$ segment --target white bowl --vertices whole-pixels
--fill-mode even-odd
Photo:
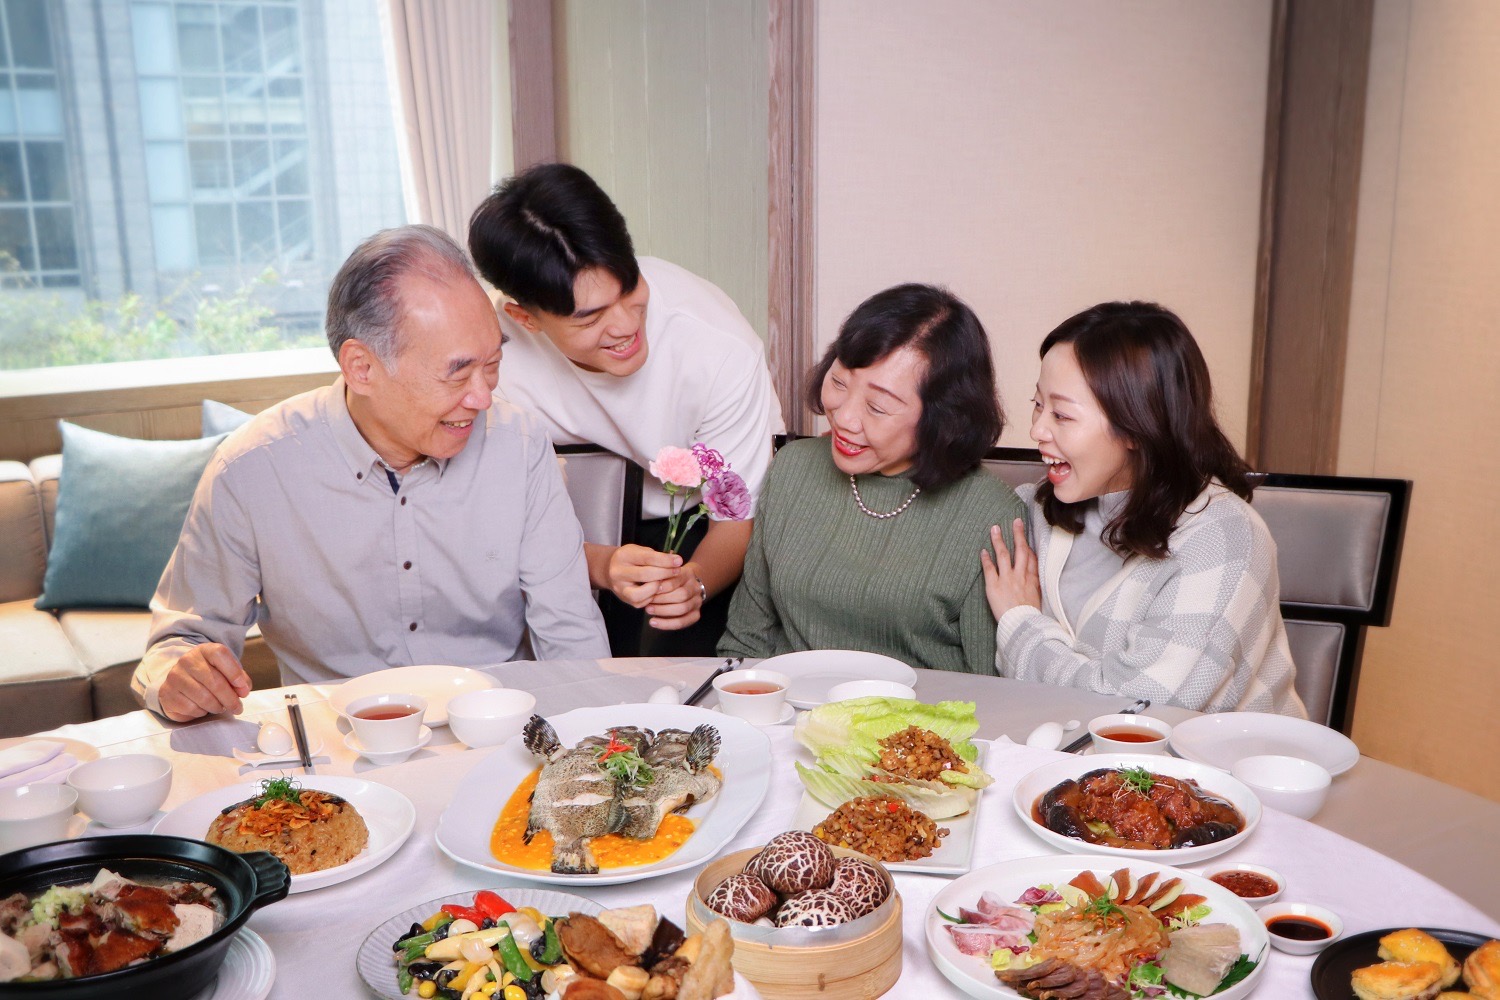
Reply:
[[[78,766],[70,774],[66,782],[77,792],[79,809],[100,825],[108,827],[128,827],[143,823],[154,815],[166,799],[171,787],[173,770],[171,761],[152,754],[139,753],[104,757]]]
[[[1036,836],[1058,850],[1071,853],[1085,852],[1170,865],[1192,864],[1230,851],[1248,840],[1260,822],[1262,807],[1254,792],[1240,781],[1209,766],[1172,757],[1135,754],[1096,754],[1082,757],[1070,756],[1039,767],[1023,776],[1016,784],[1012,796],[1013,806],[1027,828]],[[1056,785],[1098,769],[1139,767],[1175,778],[1195,781],[1206,792],[1230,803],[1244,816],[1245,824],[1241,832],[1221,841],[1193,846],[1156,850],[1113,847],[1074,839],[1054,831],[1033,819],[1032,808],[1042,795]]]
[[[1344,928],[1343,922],[1337,914],[1327,908],[1313,904],[1297,903],[1274,903],[1260,908],[1258,915],[1267,926],[1272,946],[1286,953],[1303,956],[1317,954],[1342,935]],[[1302,940],[1280,936],[1272,930],[1273,922],[1279,917],[1298,917],[1307,918],[1324,924],[1331,932],[1329,936],[1316,940]]]
[[[1231,774],[1253,789],[1264,805],[1304,819],[1310,819],[1317,814],[1326,800],[1331,782],[1330,771],[1317,764],[1300,758],[1278,755],[1258,755],[1240,759],[1231,768]]]
[[[0,854],[40,844],[66,839],[69,825],[78,797],[76,790],[63,784],[41,783],[0,789]]]
[[[759,726],[775,725],[782,721],[785,714],[788,689],[792,680],[784,673],[760,668],[750,668],[726,672],[715,676],[711,684],[718,698],[718,708],[722,712]]]
[[[1173,728],[1162,720],[1135,714],[1118,713],[1100,716],[1091,720],[1088,725],[1095,753],[1115,753],[1164,754]],[[1118,739],[1104,734],[1121,730],[1153,734],[1154,738],[1143,740]]]
[[[465,693],[453,698],[448,704],[448,716],[450,729],[459,740],[471,747],[487,747],[501,744],[518,733],[535,708],[537,698],[529,692],[505,688],[493,688]]]
[[[912,686],[892,681],[878,680],[855,680],[838,683],[829,689],[828,696],[830,702],[834,702],[867,697],[881,697],[910,700],[915,700],[915,693]]]
[[[1212,881],[1214,877],[1227,872],[1247,872],[1263,876],[1275,882],[1277,887],[1275,891],[1264,896],[1254,897],[1236,895],[1252,908],[1258,909],[1279,899],[1286,887],[1286,880],[1280,873],[1271,868],[1244,862],[1228,862],[1204,867],[1204,875]]]

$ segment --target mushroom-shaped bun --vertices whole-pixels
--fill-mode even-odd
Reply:
[[[784,895],[792,895],[814,889],[825,889],[832,881],[835,858],[829,847],[811,833],[803,831],[791,831],[775,836],[754,860],[755,871],[766,885]]]
[[[788,898],[777,912],[777,926],[783,928],[795,926],[813,928],[835,926],[855,919],[854,912],[844,898],[828,888],[803,892]]]
[[[752,923],[769,913],[777,903],[776,894],[756,876],[742,872],[728,877],[712,890],[705,901],[706,905],[715,912],[732,920],[747,923]]]
[[[847,857],[838,859],[835,865],[830,891],[844,898],[857,917],[873,912],[887,897],[887,885],[876,868],[868,862],[861,859]]]

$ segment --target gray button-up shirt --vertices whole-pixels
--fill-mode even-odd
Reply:
[[[262,413],[223,444],[201,479],[176,548],[154,597],[150,648],[134,674],[133,687],[149,708],[159,712],[158,688],[179,656],[196,643],[219,642],[241,655],[246,631],[257,619],[256,597],[261,598],[260,627],[288,683],[331,681],[392,666],[434,663],[476,665],[512,660],[528,632],[533,653],[542,660],[609,656],[602,618],[589,590],[581,534],[552,447],[532,415],[500,400],[476,419],[474,432],[458,456],[411,469],[394,493],[382,463],[352,422],[340,378],[334,385],[294,397]]]

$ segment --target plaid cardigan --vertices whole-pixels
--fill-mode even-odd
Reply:
[[[1240,710],[1270,712],[1306,718],[1306,711],[1293,688],[1295,672],[1280,611],[1275,544],[1259,515],[1242,499],[1215,482],[1199,495],[1180,517],[1169,540],[1169,555],[1161,560],[1134,556],[1084,605],[1077,624],[1066,621],[1057,585],[1074,536],[1045,522],[1032,485],[1016,490],[1028,508],[1043,594],[1043,609],[1021,606],[1004,613],[997,624],[997,668],[1003,676],[1135,697],[1207,712]]]

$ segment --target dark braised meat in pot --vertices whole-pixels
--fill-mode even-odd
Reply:
[[[1233,836],[1244,828],[1244,820],[1231,804],[1208,794],[1191,781],[1135,770],[1098,769],[1053,787],[1039,798],[1035,818],[1053,832],[1088,842],[1128,848],[1165,849],[1211,843]]]

